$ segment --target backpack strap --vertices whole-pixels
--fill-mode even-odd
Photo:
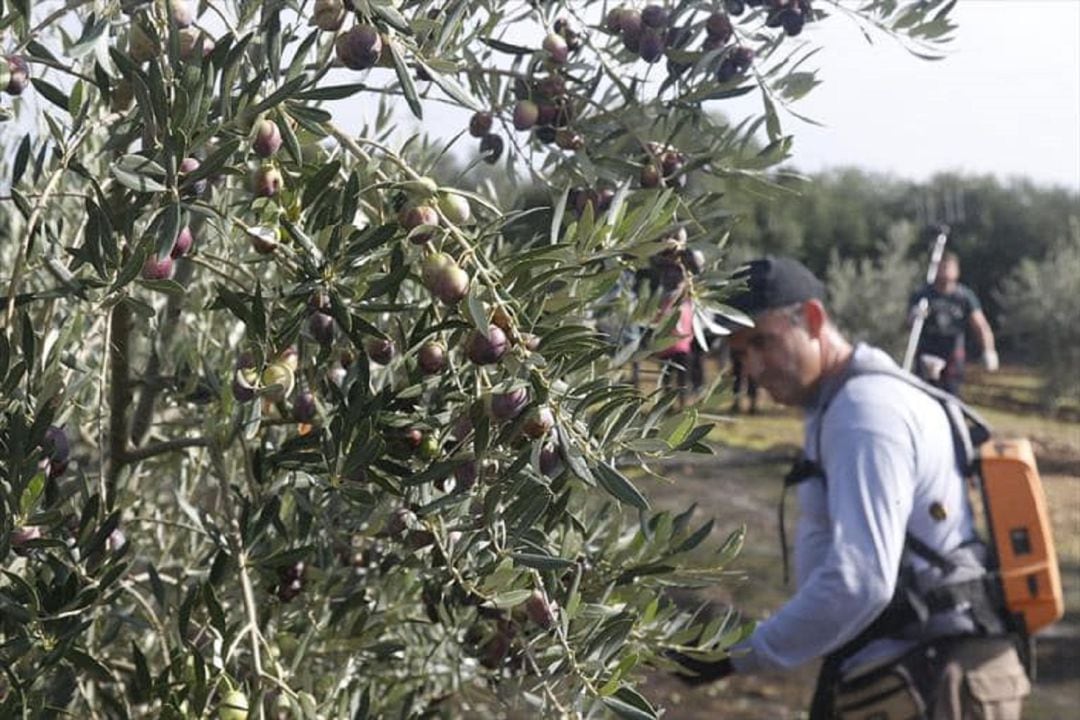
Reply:
[[[953,395],[892,364],[875,358],[857,361],[853,354],[838,380],[826,387],[816,431],[815,449],[818,460],[822,457],[821,440],[824,417],[832,402],[849,380],[855,377],[872,374],[889,376],[905,382],[931,396],[943,407],[951,428],[959,466],[965,474],[970,474],[975,464],[977,447],[988,440],[991,434],[990,425],[980,414]]]
[[[789,581],[789,563],[785,520],[786,492],[792,487],[817,476],[825,481],[825,471],[819,464],[801,456],[795,460],[785,477],[778,507],[778,522],[782,554],[783,580],[785,586]],[[905,535],[905,547],[910,549],[925,561],[937,567],[942,573],[947,575],[956,569],[956,565],[908,531]]]

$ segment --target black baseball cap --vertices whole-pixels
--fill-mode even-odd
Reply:
[[[745,282],[745,287],[727,300],[728,305],[750,316],[772,309],[789,306],[811,299],[823,300],[825,296],[825,286],[811,271],[798,261],[789,257],[766,256],[749,262],[734,273],[730,278],[737,283]]]

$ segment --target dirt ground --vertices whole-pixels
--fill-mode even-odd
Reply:
[[[801,427],[797,415],[766,403],[759,414],[722,419],[710,437],[719,450],[715,456],[695,456],[665,467],[665,481],[641,480],[643,490],[660,508],[681,510],[696,502],[701,516],[717,519],[714,535],[717,542],[741,523],[747,526],[746,543],[733,568],[744,572],[740,580],[698,596],[702,599],[737,607],[746,617],[760,619],[782,604],[793,590],[782,582],[777,516],[781,479],[800,441]],[[1023,716],[1029,720],[1054,720],[1077,717],[1080,704],[1080,423],[1049,419],[1035,413],[1018,413],[1011,408],[982,408],[998,434],[1029,436],[1036,447],[1061,567],[1066,603],[1066,618],[1037,636],[1038,674]],[[805,717],[817,668],[809,666],[789,675],[733,678],[690,690],[667,675],[652,676],[642,689],[649,698],[666,709],[665,717],[689,720],[703,719],[776,720]],[[787,498],[787,521],[790,532],[796,512],[794,498]]]

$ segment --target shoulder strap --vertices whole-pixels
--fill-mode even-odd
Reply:
[[[853,354],[838,381],[829,385],[823,400],[816,431],[815,446],[818,463],[821,457],[821,435],[825,416],[832,402],[849,380],[855,377],[873,374],[890,376],[909,384],[934,398],[943,407],[951,427],[959,465],[965,473],[970,471],[976,458],[974,450],[991,436],[990,426],[981,415],[953,395],[922,380],[911,373],[903,370],[891,362],[874,356],[863,357]]]

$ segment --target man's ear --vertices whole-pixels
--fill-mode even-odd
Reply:
[[[820,338],[828,321],[828,315],[821,301],[817,299],[811,299],[804,302],[802,310],[804,319],[809,337],[816,339]]]

